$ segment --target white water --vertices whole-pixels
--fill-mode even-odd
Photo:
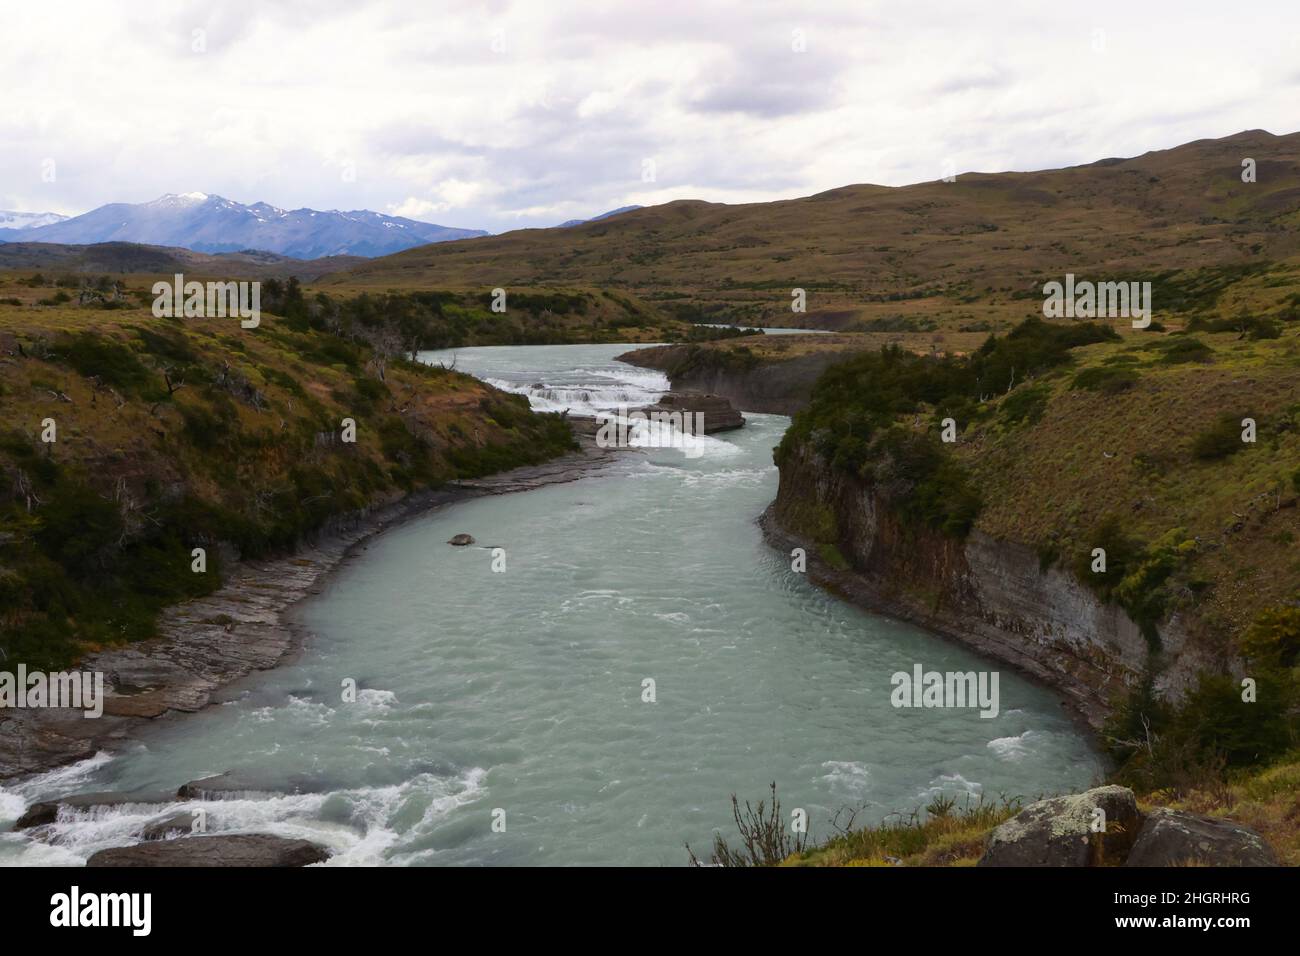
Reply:
[[[454,505],[385,534],[339,572],[302,613],[316,635],[298,661],[241,683],[232,702],[159,725],[126,750],[0,789],[0,829],[36,800],[92,791],[171,792],[186,781],[230,770],[249,782],[250,792],[233,799],[167,803],[156,799],[70,816],[33,834],[0,833],[0,863],[77,865],[97,849],[132,842],[143,825],[202,806],[211,832],[267,832],[319,841],[336,853],[330,864],[683,864],[685,840],[704,851],[715,828],[731,834],[729,793],[757,800],[775,779],[786,808],[806,808],[815,838],[830,835],[828,817],[842,805],[864,805],[859,823],[922,807],[937,795],[1029,797],[1086,786],[1100,774],[1097,763],[1050,693],[1001,671],[1001,714],[990,721],[969,710],[898,710],[889,705],[890,675],[919,662],[931,670],[981,670],[991,665],[914,627],[862,612],[812,587],[762,541],[754,520],[776,493],[771,453],[788,421],[752,413],[745,429],[700,439],[702,456],[692,459],[675,449],[632,451],[607,473],[570,484]],[[613,362],[623,346],[545,346],[460,349],[456,366],[526,395],[540,408],[590,412],[653,402],[667,384],[660,375]],[[444,542],[460,530],[472,533],[483,547],[453,549]],[[492,546],[506,549],[507,571],[491,572]],[[345,677],[362,688],[355,704],[340,699]],[[656,681],[657,703],[641,701],[646,678]],[[495,808],[506,811],[506,832],[490,829]]]

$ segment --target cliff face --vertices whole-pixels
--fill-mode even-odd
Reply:
[[[772,545],[785,550],[806,547],[812,579],[860,605],[918,623],[1030,675],[1065,693],[1070,705],[1094,727],[1101,726],[1114,693],[1140,678],[1151,652],[1137,625],[1117,606],[1104,604],[1069,574],[1054,568],[1042,570],[1035,550],[1022,544],[996,540],[976,529],[963,540],[903,524],[867,483],[835,470],[807,449],[799,449],[781,462],[779,495],[761,522]],[[1175,619],[1160,627],[1164,651],[1158,689],[1178,697],[1199,665],[1182,628]]]

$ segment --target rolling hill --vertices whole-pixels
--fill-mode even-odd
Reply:
[[[780,317],[780,324],[842,329],[884,319],[955,318],[999,326],[1031,312],[1044,282],[1067,273],[1120,276],[1291,258],[1300,253],[1300,133],[1281,135],[1254,130],[1124,159],[1115,158],[1058,170],[959,174],[953,182],[936,181],[901,187],[850,185],[800,199],[737,205],[680,200],[562,229],[524,230],[444,245],[422,247],[377,259],[327,281],[358,288],[580,285],[627,290],[685,316],[755,321]],[[807,290],[807,315],[790,313],[793,288]],[[1257,182],[1242,182],[1244,159],[1254,159]]]

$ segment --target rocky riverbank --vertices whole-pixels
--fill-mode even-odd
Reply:
[[[1159,807],[1143,813],[1132,790],[1114,785],[1095,788],[1085,792],[1034,802],[993,830],[977,865],[999,867],[1077,867],[1100,866],[1154,867],[1175,866],[1250,867],[1279,865],[1277,857],[1258,832],[1238,822]]]
[[[593,422],[576,418],[572,422],[581,450],[547,462],[392,500],[334,521],[323,533],[292,554],[273,561],[237,563],[220,589],[209,595],[166,609],[156,639],[97,651],[78,661],[77,671],[103,673],[106,693],[103,717],[88,720],[80,710],[56,708],[7,710],[0,714],[0,781],[47,770],[123,746],[151,721],[197,711],[225,699],[233,684],[253,672],[268,669],[288,659],[301,645],[307,634],[289,612],[300,601],[319,591],[324,577],[370,537],[426,511],[476,496],[511,493],[576,480],[609,463],[619,452],[595,447]]]

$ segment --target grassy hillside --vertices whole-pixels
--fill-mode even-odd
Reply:
[[[553,416],[535,415],[522,397],[505,395],[461,373],[412,364],[386,345],[389,326],[336,321],[329,328],[265,313],[258,329],[244,330],[236,319],[157,319],[134,298],[142,286],[133,278],[125,291],[110,289],[102,300],[59,302],[59,289],[12,274],[0,276],[0,599],[0,648],[10,665],[62,666],[90,647],[149,637],[159,607],[218,587],[224,560],[280,553],[333,518],[419,489],[553,457],[573,446],[569,427]],[[295,312],[301,303],[282,289],[266,305]],[[191,551],[206,548],[207,572],[193,573]],[[355,421],[355,444],[343,441],[344,418]],[[50,418],[56,426],[56,442],[42,442]]]
[[[654,305],[685,317],[720,317],[840,329],[946,331],[1007,328],[1038,308],[1042,283],[1067,272],[1115,277],[1288,259],[1300,252],[1300,134],[1277,136],[1258,130],[1124,159],[1043,172],[962,173],[951,183],[939,181],[898,188],[855,185],[785,202],[731,205],[682,200],[567,229],[528,230],[405,251],[322,280],[322,284],[374,289],[522,287],[545,283],[592,286],[635,293]],[[801,316],[790,311],[791,288],[807,290],[808,314]],[[1244,158],[1257,161],[1257,182],[1240,181]]]

